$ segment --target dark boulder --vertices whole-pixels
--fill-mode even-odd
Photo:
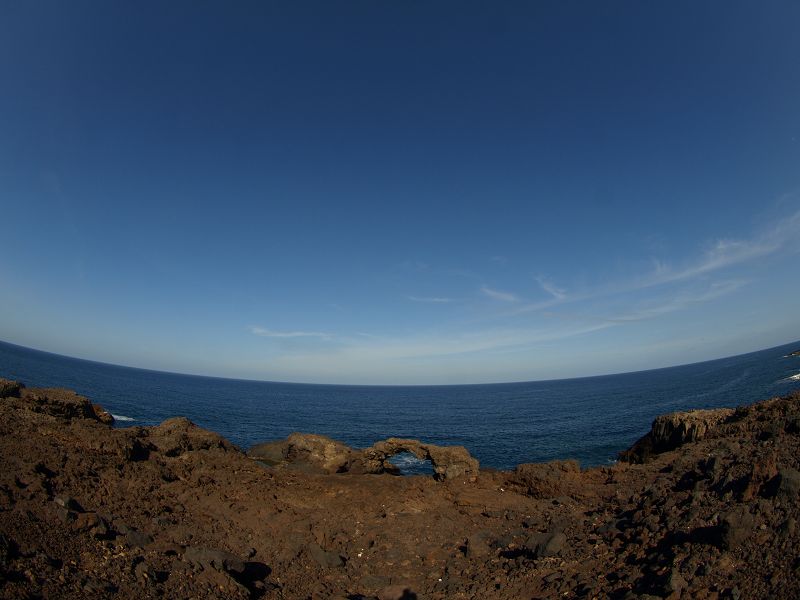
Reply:
[[[313,543],[308,546],[308,552],[317,564],[324,568],[340,568],[345,566],[345,559],[337,553],[332,551],[326,551],[318,545]]]
[[[535,533],[528,536],[523,544],[525,548],[533,558],[542,558],[560,555],[563,550],[566,543],[567,539],[564,533],[560,531],[552,531],[554,532]]]
[[[198,546],[196,547],[187,547],[184,553],[184,559],[192,565],[201,567],[203,569],[212,569],[217,571],[240,575],[244,574],[246,567],[245,562],[234,555],[224,551]]]
[[[800,492],[800,472],[791,468],[782,468],[778,470],[777,481],[777,496],[791,500],[796,500]]]
[[[19,399],[21,391],[25,386],[21,382],[0,378],[0,399],[14,397]]]

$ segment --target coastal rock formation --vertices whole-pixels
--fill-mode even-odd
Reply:
[[[378,442],[361,453],[365,472],[372,473],[381,473],[386,471],[388,459],[400,453],[407,452],[422,460],[430,460],[434,473],[434,478],[439,480],[456,479],[461,478],[474,481],[479,471],[479,463],[463,446],[438,446],[430,444],[426,444],[414,439],[390,438]]]
[[[737,409],[702,428],[693,426],[701,415],[660,420],[658,439],[682,445],[650,454],[645,464],[624,463],[582,470],[574,461],[521,465],[512,472],[481,470],[464,451],[427,445],[414,440],[386,440],[362,452],[325,438],[297,437],[263,449],[262,460],[253,460],[224,439],[179,417],[155,427],[114,428],[99,419],[87,400],[63,391],[29,389],[0,380],[0,390],[15,389],[0,400],[0,598],[155,598],[312,599],[396,599],[457,600],[541,598],[668,598],[673,599],[800,598],[800,393]],[[379,468],[396,451],[413,451],[445,468],[442,482],[423,476],[359,475]],[[295,468],[301,459],[320,468]],[[283,466],[268,466],[270,457]]]
[[[72,391],[58,388],[49,388],[33,390],[26,390],[24,384],[0,378],[0,398],[19,398],[23,390],[29,402],[30,409],[48,414],[69,419],[82,418],[92,418],[107,424],[111,424],[115,421],[112,416],[100,406],[93,404],[85,397],[79,395]]]
[[[147,440],[155,449],[167,456],[173,457],[180,456],[188,452],[193,452],[202,450],[219,449],[226,451],[235,451],[235,447],[221,436],[213,432],[200,428],[184,417],[174,417],[166,420],[159,425],[147,430]]]
[[[248,450],[248,456],[272,466],[283,464],[290,464],[302,470],[331,474],[349,471],[356,458],[356,453],[349,447],[324,435],[297,433],[292,433],[284,440],[259,444],[252,447]]]
[[[653,422],[650,432],[637,441],[631,448],[620,453],[620,459],[627,462],[640,463],[647,461],[651,455],[673,450],[686,443],[700,440],[707,436],[711,430],[734,414],[734,409],[725,408],[710,410],[694,410],[658,416]]]
[[[358,450],[325,436],[313,434],[293,433],[284,440],[259,444],[248,449],[248,456],[271,466],[289,466],[297,470],[329,474],[340,473],[374,474],[397,473],[397,468],[388,461],[391,457],[407,451],[421,460],[430,460],[434,473],[434,478],[438,480],[461,478],[474,481],[479,471],[479,463],[463,446],[437,446],[412,439],[390,438],[378,442],[365,450]]]

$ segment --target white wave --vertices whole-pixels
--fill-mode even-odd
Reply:
[[[122,421],[124,422],[135,421],[136,419],[127,416],[121,415],[117,415],[112,413],[111,415],[114,419],[116,421]]]
[[[786,380],[796,381],[800,381],[800,373],[793,375],[788,377]]]
[[[421,474],[433,471],[430,461],[418,458],[410,453],[400,453],[389,458],[389,462],[399,469],[401,474],[408,475]]]
[[[394,465],[401,468],[408,467],[420,466],[424,465],[427,461],[418,458],[411,454],[404,454],[406,453],[392,456],[390,460]]]

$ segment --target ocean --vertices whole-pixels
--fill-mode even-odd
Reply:
[[[787,355],[800,348],[800,342],[747,354],[694,364],[632,373],[558,380],[480,385],[417,386],[363,386],[278,383],[184,375],[111,365],[61,356],[0,342],[0,377],[24,381],[29,387],[66,387],[90,398],[116,416],[118,427],[158,424],[168,417],[184,416],[201,426],[217,432],[244,449],[256,443],[283,438],[295,431],[324,434],[358,448],[391,436],[417,438],[430,443],[463,445],[486,467],[508,470],[521,463],[575,458],[584,466],[607,464],[649,430],[652,420],[660,414],[696,408],[733,407],[800,389],[800,358]],[[424,472],[428,466],[406,456],[397,459],[404,472]]]

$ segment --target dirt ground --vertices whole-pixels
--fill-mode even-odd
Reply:
[[[28,389],[0,379],[0,598],[347,598],[351,599],[618,598],[800,598],[800,533],[797,528],[800,485],[800,393],[732,411],[679,414],[632,449],[626,457],[635,462],[582,471],[573,461],[523,465],[508,473],[482,469],[473,477],[402,476],[348,472],[324,474],[289,463],[270,466],[252,459],[224,439],[179,417],[155,427],[113,428],[109,414],[86,399],[64,390]]]

